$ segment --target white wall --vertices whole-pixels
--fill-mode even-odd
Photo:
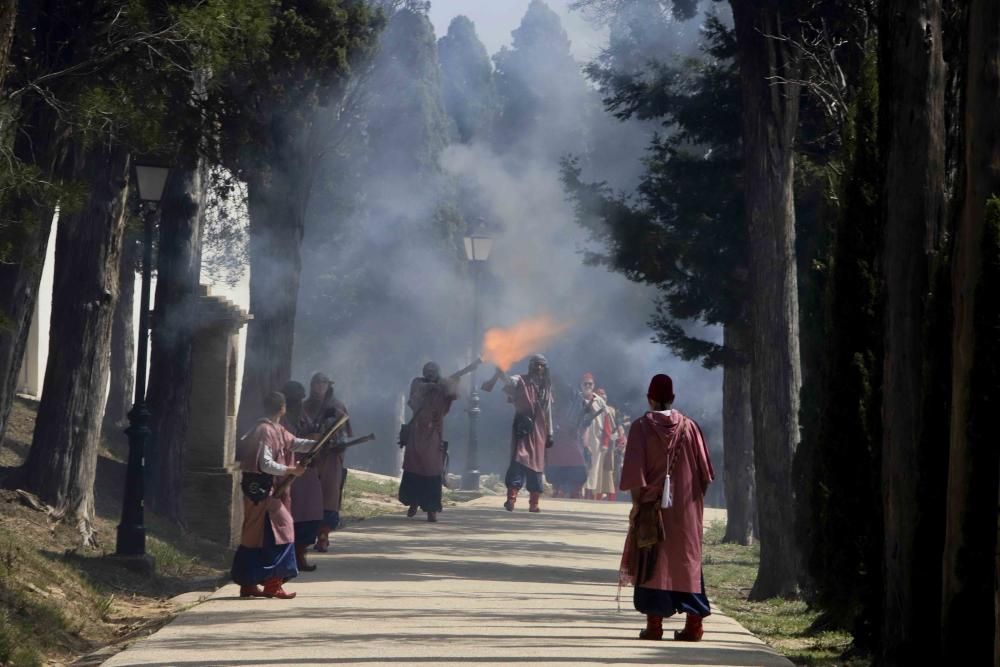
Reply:
[[[58,209],[54,216],[46,248],[46,252],[36,305],[18,380],[17,392],[33,398],[40,398],[46,368],[51,311],[51,301],[53,289],[55,249],[55,240],[59,217]]]
[[[58,219],[57,211],[50,233],[36,307],[18,381],[18,393],[36,399],[41,399],[48,353],[55,258],[55,242]],[[245,310],[249,309],[249,271],[235,287],[213,282],[203,275],[202,282],[210,286],[210,293],[228,299]],[[135,340],[138,341],[138,331],[140,308],[141,274],[135,273],[135,294],[133,318]],[[242,360],[245,350],[246,326],[240,331],[240,360],[238,382],[242,382]],[[154,277],[151,288],[151,310],[155,305],[155,292],[156,282]]]

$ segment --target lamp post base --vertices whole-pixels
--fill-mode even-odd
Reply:
[[[467,471],[462,474],[461,483],[461,491],[478,491],[480,488],[481,473],[477,470],[473,470],[471,471]]]
[[[152,556],[146,555],[128,555],[114,554],[107,557],[109,561],[131,572],[145,576],[151,576],[155,574],[156,568],[156,561]]]

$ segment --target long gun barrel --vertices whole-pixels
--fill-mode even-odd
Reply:
[[[348,448],[375,440],[377,436],[373,433],[366,436],[342,443],[336,444],[335,449],[345,450]],[[274,496],[281,496],[291,485],[296,480],[294,476],[288,475],[275,487]],[[301,465],[308,466],[322,450],[320,449],[314,449],[307,454],[300,462]]]
[[[481,358],[476,358],[472,363],[460,370],[450,376],[451,380],[457,380],[466,375],[474,371],[483,363]]]

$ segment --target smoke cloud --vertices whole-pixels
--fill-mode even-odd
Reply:
[[[652,374],[665,372],[674,377],[679,408],[700,422],[715,449],[721,444],[721,374],[676,359],[666,348],[653,343],[647,323],[653,310],[654,291],[582,261],[588,239],[577,223],[560,181],[559,161],[569,153],[580,155],[587,179],[604,180],[624,190],[633,187],[642,169],[641,157],[654,129],[650,124],[619,122],[601,111],[597,94],[589,84],[547,77],[543,62],[539,62],[535,84],[554,89],[576,86],[557,107],[546,107],[541,122],[519,128],[516,148],[497,144],[495,137],[482,137],[462,145],[453,130],[442,148],[428,148],[418,167],[400,169],[401,144],[418,139],[425,125],[394,133],[391,141],[374,141],[372,125],[365,126],[356,145],[367,147],[363,164],[355,160],[350,140],[326,166],[333,187],[319,188],[310,207],[296,333],[295,378],[301,381],[320,369],[335,378],[337,395],[349,406],[356,429],[378,431],[378,446],[352,451],[348,465],[395,473],[397,451],[393,444],[404,392],[427,360],[439,362],[445,375],[464,366],[481,351],[482,331],[473,331],[473,279],[462,249],[462,235],[481,217],[496,239],[480,285],[481,329],[504,328],[543,314],[572,326],[541,349],[549,358],[557,403],[566,406],[584,371],[594,373],[614,404],[635,417],[645,411],[645,388]],[[465,2],[437,0],[430,11],[440,37],[454,13],[470,13],[491,53],[510,41],[509,31],[517,26],[530,2]],[[484,395],[480,423],[480,469],[500,473],[508,462],[511,409],[500,395]],[[446,421],[446,437],[451,443],[452,473],[463,470],[468,423],[463,413],[470,383],[462,379],[462,397]],[[595,56],[607,39],[607,28],[592,28],[577,14],[566,24],[578,31],[569,35],[576,60]],[[422,108],[393,109],[402,124],[432,119],[426,126],[439,125],[437,101],[421,96]],[[405,69],[407,48],[426,49],[428,40],[406,33],[413,44],[382,44],[383,50],[399,47],[392,66]],[[400,99],[396,89],[371,90],[369,118],[387,107],[378,100]],[[429,70],[396,79],[422,77],[431,91],[439,73]],[[403,39],[401,31],[389,28],[385,39]],[[720,333],[708,329],[700,334],[717,341]],[[569,3],[552,3],[564,17]],[[502,25],[508,36],[503,40],[496,34]]]

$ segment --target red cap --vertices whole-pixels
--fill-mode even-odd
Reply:
[[[651,379],[647,395],[647,397],[656,403],[665,404],[669,404],[673,402],[675,397],[674,395],[672,378],[664,374],[658,374]]]
[[[592,373],[587,372],[583,375],[582,382],[592,382],[590,383],[596,382]]]

